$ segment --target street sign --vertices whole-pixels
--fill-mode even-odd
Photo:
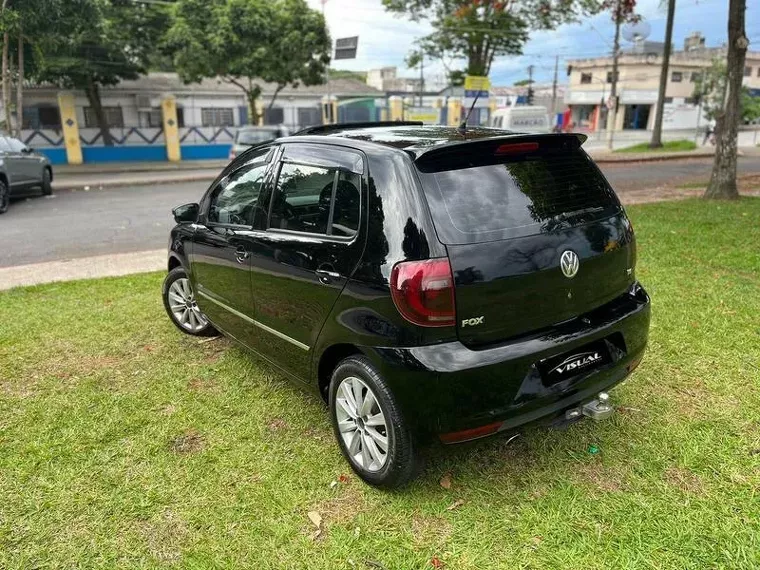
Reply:
[[[489,92],[490,86],[490,82],[488,76],[475,76],[467,75],[465,78],[464,87],[465,91],[463,104],[467,110],[474,104],[478,108],[483,108],[488,107]]]
[[[356,59],[358,44],[358,36],[342,38],[336,39],[334,57],[335,60],[352,59]]]
[[[467,75],[464,82],[465,96],[467,98],[474,98],[478,95],[479,99],[483,98],[487,99],[489,95],[490,83],[488,76],[477,76]]]

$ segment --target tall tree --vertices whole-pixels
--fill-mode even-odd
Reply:
[[[466,73],[473,75],[488,75],[494,59],[500,55],[520,54],[531,30],[555,28],[564,23],[576,21],[580,16],[597,12],[602,8],[602,0],[523,0],[519,1],[499,0],[383,0],[383,5],[391,12],[409,17],[414,21],[430,21],[434,31],[419,41],[419,45],[430,59],[440,60],[446,56],[467,59]]]
[[[743,74],[746,54],[749,44],[745,31],[745,22],[746,0],[730,0],[729,4],[726,95],[724,108],[716,114],[716,152],[710,181],[705,193],[705,198],[737,199],[739,195],[736,181],[738,124],[741,116],[741,99]]]
[[[248,102],[251,122],[256,124],[259,118],[257,102],[262,93],[263,82],[275,83],[275,91],[269,102],[270,109],[281,90],[288,85],[313,85],[322,83],[329,58],[331,43],[322,13],[309,8],[304,0],[179,0],[174,9],[173,23],[166,36],[163,49],[172,55],[175,67],[185,82],[196,82],[205,77],[216,77],[241,89]]]
[[[125,79],[135,79],[145,72],[152,54],[169,23],[168,12],[162,4],[133,2],[129,0],[68,0],[63,2],[65,9],[57,23],[51,28],[50,37],[44,43],[43,54],[34,75],[37,80],[48,81],[65,88],[79,89],[85,92],[98,124],[103,142],[107,147],[114,144],[101,98],[101,87],[116,84]]]
[[[658,98],[655,113],[655,120],[654,127],[650,144],[650,148],[658,148],[663,146],[661,138],[662,134],[662,128],[666,90],[668,80],[669,64],[672,42],[672,37],[676,0],[667,0],[668,2],[665,42],[663,53],[663,61],[660,76],[660,82],[658,92]]]

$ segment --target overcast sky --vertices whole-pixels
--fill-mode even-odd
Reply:
[[[339,69],[364,70],[390,65],[398,66],[400,76],[416,75],[418,71],[406,69],[403,59],[412,47],[415,39],[429,33],[430,27],[425,23],[418,24],[403,18],[398,18],[384,11],[381,0],[328,0],[324,8],[332,38],[360,35],[357,60],[334,61],[334,67]],[[566,58],[600,56],[610,52],[614,30],[609,14],[600,14],[582,23],[567,25],[550,32],[534,32],[525,47],[523,56],[502,56],[495,60],[490,74],[493,85],[509,85],[527,76],[527,66],[533,64],[535,68],[534,77],[539,82],[551,82],[555,56],[560,55],[560,82],[565,82]],[[727,12],[728,0],[677,0],[674,34],[674,43],[680,50],[685,36],[696,29],[704,34],[709,46],[721,45],[727,38]],[[638,11],[651,26],[650,41],[663,41],[666,15],[664,0],[638,0]],[[750,50],[760,51],[760,0],[749,0],[746,18],[747,34],[751,42]],[[433,74],[442,74],[442,65],[431,62],[425,69]],[[320,0],[307,0],[312,7],[321,9]]]

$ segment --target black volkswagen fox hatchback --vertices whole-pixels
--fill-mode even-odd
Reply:
[[[529,135],[482,128],[468,130],[396,123],[317,127],[243,152],[223,171],[199,203],[176,207],[163,298],[169,317],[185,334],[202,335],[220,331],[272,363],[288,376],[319,394],[328,404],[336,440],[353,470],[369,484],[393,488],[411,479],[417,470],[419,445],[434,438],[449,443],[471,440],[540,419],[604,418],[612,412],[605,391],[621,381],[640,363],[648,339],[650,299],[635,277],[636,252],[633,228],[611,187],[581,147],[585,136],[564,134]]]

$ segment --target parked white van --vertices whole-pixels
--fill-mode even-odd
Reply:
[[[549,133],[551,128],[549,117],[546,107],[540,106],[514,106],[495,110],[491,117],[489,126],[497,128],[519,132],[536,133]]]

